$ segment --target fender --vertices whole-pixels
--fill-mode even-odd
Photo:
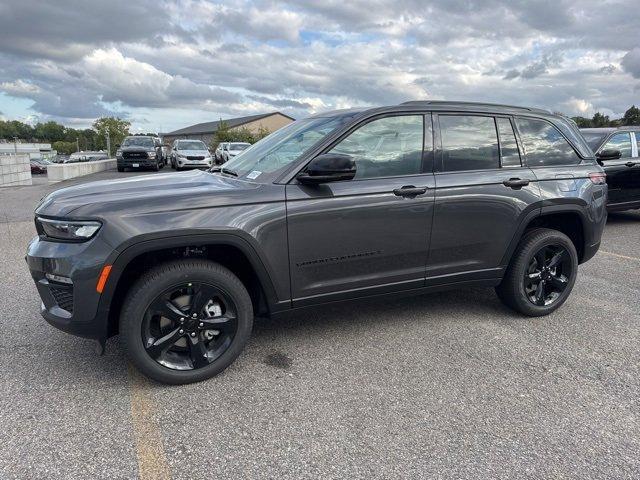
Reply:
[[[584,241],[585,245],[588,243],[587,238],[588,231],[584,228],[589,220],[586,202],[578,201],[580,199],[567,199],[567,201],[559,204],[554,202],[553,204],[543,201],[538,203],[536,208],[524,215],[518,226],[506,252],[501,261],[501,265],[505,268],[509,265],[512,255],[518,244],[526,228],[534,219],[557,213],[578,213],[585,235]]]
[[[236,230],[224,232],[206,232],[196,229],[191,229],[174,232],[162,232],[142,235],[129,239],[112,252],[105,263],[113,266],[98,305],[98,315],[107,317],[116,287],[126,267],[133,259],[142,254],[158,250],[191,246],[210,245],[229,245],[237,248],[246,256],[253,268],[262,286],[270,311],[275,313],[291,308],[291,299],[278,299],[274,284],[262,259],[248,239],[242,238],[248,234]]]

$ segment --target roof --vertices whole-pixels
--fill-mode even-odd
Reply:
[[[517,110],[538,113],[550,114],[552,112],[543,109],[502,104],[479,102],[449,101],[419,100],[421,101],[410,101],[402,103],[400,105],[415,106],[429,106],[451,108],[473,108],[478,107],[485,108],[498,109]]]
[[[217,131],[221,122],[225,122],[231,129],[248,123],[274,115],[279,114],[292,120],[296,120],[295,119],[278,111],[268,113],[248,116],[201,123],[163,134],[163,135],[168,136],[194,134],[210,133]]]
[[[640,130],[640,126],[621,126],[619,127],[600,127],[596,128],[592,127],[588,128],[580,128],[580,132],[599,133],[609,133],[615,131],[636,131]]]

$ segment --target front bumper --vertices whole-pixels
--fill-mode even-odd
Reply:
[[[134,168],[144,168],[155,167],[159,162],[156,158],[152,159],[146,158],[123,158],[117,157],[117,167]]]
[[[177,166],[181,168],[210,168],[213,164],[213,159],[197,160],[187,159],[181,158],[177,158],[176,161]]]
[[[107,315],[100,313],[98,307],[100,295],[96,290],[97,281],[107,256],[113,249],[97,237],[82,243],[70,243],[54,242],[35,237],[29,244],[25,258],[41,299],[41,314],[48,323],[61,330],[74,335],[98,340],[107,338]],[[72,285],[48,279],[46,273],[71,279]]]

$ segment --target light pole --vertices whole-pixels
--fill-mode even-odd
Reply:
[[[13,137],[14,143],[14,149],[16,156],[18,152],[17,146],[17,143],[18,137],[16,136]]]
[[[108,128],[106,131],[107,150],[108,156],[110,158],[111,158],[110,143],[110,133]]]

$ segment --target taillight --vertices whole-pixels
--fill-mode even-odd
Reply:
[[[603,172],[591,172],[593,173],[589,173],[589,177],[593,184],[600,185],[606,184],[606,174]]]

